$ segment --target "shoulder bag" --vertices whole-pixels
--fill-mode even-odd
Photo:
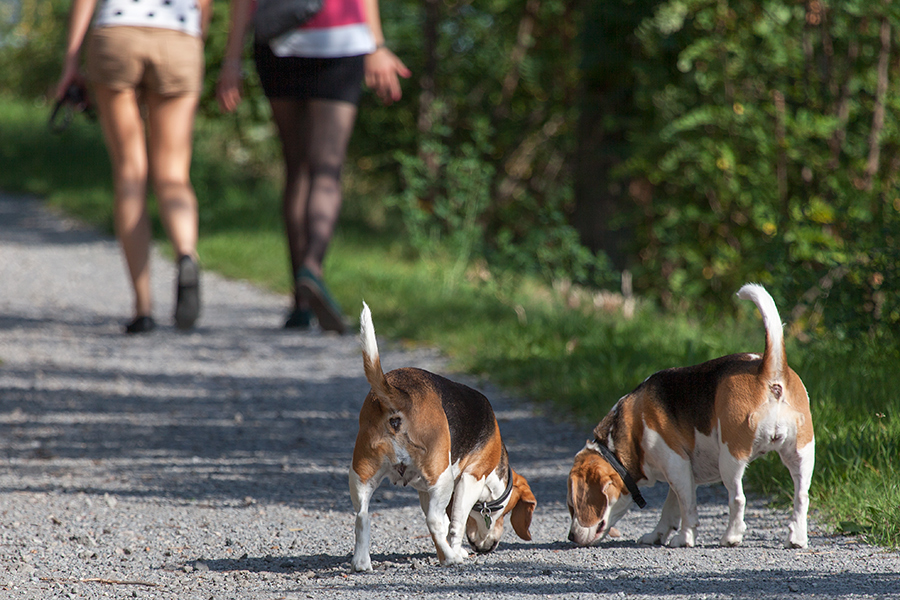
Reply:
[[[324,0],[259,0],[253,20],[254,32],[257,43],[267,43],[273,39],[304,24],[321,10]]]

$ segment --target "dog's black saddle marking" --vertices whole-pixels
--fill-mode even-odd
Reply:
[[[488,399],[481,393],[469,387],[432,373],[426,372],[441,400],[444,413],[447,419],[452,441],[451,452],[451,462],[455,462],[462,457],[470,454],[485,444],[495,432],[495,417]]]

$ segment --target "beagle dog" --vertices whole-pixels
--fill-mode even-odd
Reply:
[[[737,297],[753,301],[762,315],[766,334],[764,354],[734,354],[689,367],[668,369],[655,373],[619,401],[594,430],[594,436],[576,456],[568,478],[567,502],[571,518],[569,539],[582,546],[597,544],[634,502],[644,507],[639,487],[652,485],[662,479],[670,484],[656,529],[640,538],[640,543],[687,547],[695,546],[698,523],[696,485],[722,481],[729,494],[729,523],[719,543],[733,547],[743,541],[745,501],[741,478],[748,464],[757,457],[775,450],[792,475],[794,486],[793,510],[784,547],[802,548],[807,546],[808,491],[814,466],[814,434],[807,391],[797,374],[787,365],[782,326],[775,303],[762,286],[748,283],[739,290]]]
[[[421,369],[403,368],[383,373],[369,307],[364,303],[360,321],[365,375],[371,387],[360,412],[358,433],[349,474],[349,487],[355,513],[355,546],[351,565],[352,571],[371,571],[369,503],[373,493],[386,476],[392,482],[418,490],[420,503],[441,565],[459,564],[469,555],[461,545],[464,533],[478,554],[489,552],[497,547],[503,530],[504,518],[508,513],[514,530],[521,539],[531,540],[530,525],[536,501],[525,478],[513,471],[491,405],[484,395],[468,387]]]

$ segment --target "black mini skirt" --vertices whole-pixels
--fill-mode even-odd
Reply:
[[[254,44],[254,56],[256,67],[264,93],[268,98],[304,100],[309,99],[319,99],[343,101],[358,105],[361,93],[361,86],[364,75],[364,55],[332,58],[280,57],[274,54],[268,44]]]

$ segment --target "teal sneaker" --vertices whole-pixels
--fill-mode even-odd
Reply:
[[[308,269],[304,267],[297,273],[296,285],[299,296],[307,301],[318,320],[321,328],[326,331],[332,331],[342,335],[346,332],[346,326],[341,309],[329,292],[322,281]]]

